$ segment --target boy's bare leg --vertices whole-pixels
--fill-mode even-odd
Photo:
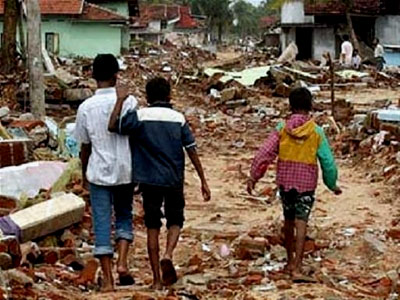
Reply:
[[[179,238],[180,234],[180,230],[181,230],[179,226],[173,225],[168,229],[167,240],[166,250],[165,252],[164,259],[168,259],[172,261],[173,257],[173,252],[175,249],[177,245]]]
[[[160,230],[158,229],[148,229],[147,232],[147,243],[149,258],[153,274],[153,283],[152,288],[158,290],[162,289],[162,285],[160,271],[159,245],[159,236]]]
[[[285,267],[285,271],[289,273],[290,273],[294,270],[295,266],[294,253],[294,236],[295,222],[296,221],[292,220],[285,219],[284,228],[284,239],[285,237],[284,243],[287,254],[287,264]]]
[[[128,258],[129,245],[130,245],[129,241],[122,239],[121,238],[118,242],[118,251],[117,270],[118,274],[123,275],[127,274],[128,272],[128,262],[127,256]]]
[[[102,269],[103,275],[103,282],[101,287],[101,291],[104,292],[111,292],[114,290],[114,286],[112,272],[112,257],[107,255],[105,255],[100,257],[100,261]]]
[[[297,219],[295,220],[296,234],[296,246],[295,253],[294,268],[291,275],[295,276],[302,275],[301,272],[302,260],[303,258],[305,241],[307,228],[307,222],[303,220]]]

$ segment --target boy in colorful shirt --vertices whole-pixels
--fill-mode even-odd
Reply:
[[[312,109],[312,94],[305,88],[298,88],[291,92],[289,99],[292,114],[286,122],[278,125],[275,131],[273,131],[255,156],[251,169],[251,175],[247,185],[248,193],[252,193],[258,180],[263,177],[269,165],[278,157],[277,176],[277,183],[279,187],[282,201],[285,221],[284,229],[285,239],[285,246],[288,258],[285,270],[292,275],[294,280],[302,277],[301,269],[308,219],[315,199],[314,194],[317,186],[318,176],[318,160],[323,172],[323,180],[326,186],[337,195],[341,194],[340,188],[336,185],[337,179],[337,168],[327,139],[322,129],[316,125],[309,113]],[[294,244],[294,232],[296,228],[296,239]]]

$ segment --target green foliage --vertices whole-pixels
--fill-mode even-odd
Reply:
[[[325,2],[338,1],[344,4],[347,8],[351,8],[353,4],[353,0],[302,0],[309,3],[314,4],[321,2]],[[289,2],[292,0],[270,0],[265,3],[272,9],[278,9],[282,7],[285,2]]]
[[[259,32],[259,22],[261,17],[272,15],[277,13],[277,11],[271,10],[267,0],[264,1],[257,7],[244,0],[142,0],[141,3],[150,4],[171,4],[190,5],[194,15],[202,15],[207,17],[207,25],[210,32],[217,32],[219,41],[221,38],[223,33],[230,32],[243,37],[247,35],[257,35]],[[236,19],[235,26],[232,22]]]

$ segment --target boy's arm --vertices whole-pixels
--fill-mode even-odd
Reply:
[[[79,141],[81,145],[80,157],[81,161],[82,175],[82,183],[84,188],[88,191],[89,185],[86,176],[87,168],[92,149],[91,146],[90,137],[88,132],[86,118],[85,109],[82,104],[78,110],[74,132],[75,139]]]
[[[192,133],[189,126],[185,121],[181,128],[182,145],[185,149],[200,178],[201,182],[201,188],[204,201],[209,201],[211,198],[211,193],[206,179],[204,173],[204,171],[196,150],[196,143]]]
[[[337,186],[338,172],[334,157],[331,150],[329,143],[323,130],[319,127],[317,127],[318,132],[321,136],[322,140],[319,146],[317,154],[321,167],[323,174],[323,181],[326,186],[332,191],[336,194],[341,194],[341,189]]]
[[[121,114],[125,100],[129,99],[128,94],[128,89],[124,87],[117,87],[117,100],[109,120],[108,129],[109,131],[121,134],[126,135],[132,134],[135,129],[137,128],[138,124],[137,111],[129,111],[121,118]]]
[[[108,130],[111,132],[118,132],[119,130],[119,121],[124,102],[128,97],[128,89],[124,87],[118,87],[117,90],[117,100],[109,120]]]
[[[202,190],[202,194],[205,202],[210,201],[211,197],[211,193],[206,180],[202,166],[195,147],[189,147],[191,148],[186,148],[187,153],[197,172],[200,178],[201,182]]]
[[[263,177],[269,165],[274,161],[278,154],[279,150],[279,133],[276,129],[275,131],[271,133],[263,145],[258,151],[253,160],[251,168],[250,177],[247,184],[247,190],[250,195],[255,186],[259,179]]]
[[[91,144],[86,144],[82,143],[81,145],[80,160],[81,158],[82,172],[83,186],[87,191],[89,188],[89,183],[86,176],[87,168],[92,149]]]

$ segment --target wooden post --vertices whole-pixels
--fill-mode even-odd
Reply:
[[[26,1],[27,9],[28,50],[29,85],[29,94],[32,114],[38,119],[42,119],[45,115],[45,104],[44,83],[43,70],[41,36],[41,23],[40,8],[37,0]]]
[[[19,10],[18,26],[19,34],[19,40],[22,59],[24,63],[25,67],[26,65],[26,36],[24,32],[23,26],[24,22],[24,17],[23,2],[21,1],[22,2],[18,2]]]
[[[330,77],[331,99],[331,105],[332,115],[335,120],[335,93],[334,88],[335,82],[334,65],[333,61],[329,52],[326,55],[327,59],[327,62],[329,66],[330,73]]]

